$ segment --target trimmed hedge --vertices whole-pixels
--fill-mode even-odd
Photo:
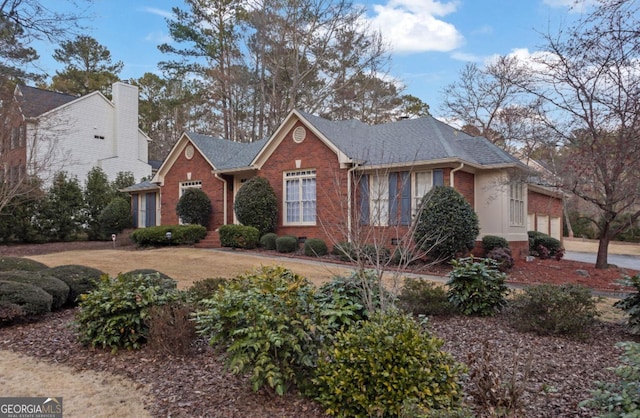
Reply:
[[[51,295],[40,288],[29,284],[11,281],[0,280],[0,303],[7,304],[13,304],[19,306],[23,311],[25,316],[44,314],[50,312],[52,307],[53,299]]]
[[[530,254],[544,258],[549,257],[553,257],[562,250],[562,245],[560,241],[546,234],[536,231],[528,231],[529,243],[529,248]],[[543,249],[549,250],[547,252]]]
[[[309,256],[319,257],[327,255],[328,251],[327,245],[323,240],[316,238],[312,238],[306,240],[304,244],[304,255]]]
[[[164,290],[169,291],[177,289],[177,281],[172,278],[164,273],[154,269],[136,269],[122,274],[122,276],[129,276],[133,277],[142,276],[149,278],[151,283],[158,286]]]
[[[12,271],[10,272],[0,272],[0,280],[9,281],[27,284],[40,288],[52,296],[52,302],[51,309],[54,310],[60,309],[66,302],[70,290],[68,285],[62,281],[52,276],[43,275],[39,272],[21,271]]]
[[[180,198],[176,207],[176,212],[185,224],[197,224],[206,227],[209,225],[210,217],[212,210],[212,206],[211,201],[207,194],[201,189],[195,188],[188,188]]]
[[[70,290],[67,299],[66,304],[72,306],[77,305],[79,296],[95,289],[101,276],[107,274],[99,270],[91,267],[79,265],[63,265],[43,270],[42,274],[54,277],[64,282],[68,285]]]
[[[505,238],[498,236],[491,235],[487,235],[482,238],[482,246],[485,253],[486,254],[496,248],[509,248],[509,243]]]
[[[200,225],[169,225],[165,226],[155,226],[137,229],[131,233],[131,239],[139,246],[157,246],[180,245],[188,245],[196,243],[205,238],[207,231],[205,227]],[[171,239],[167,238],[167,232],[171,232]]]
[[[297,251],[299,248],[299,243],[297,237],[291,236],[284,236],[276,239],[276,250],[281,253],[289,253]]]
[[[276,248],[276,239],[278,238],[277,234],[273,233],[265,233],[260,239],[260,246],[267,250],[275,250]]]
[[[221,245],[224,247],[250,249],[256,248],[259,238],[259,232],[257,228],[251,226],[239,225],[224,225],[219,228],[219,234]]]
[[[0,257],[0,271],[11,271],[15,270],[26,271],[38,271],[43,270],[48,268],[48,266],[42,263],[27,258],[6,256],[7,257]]]

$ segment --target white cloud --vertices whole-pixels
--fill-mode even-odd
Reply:
[[[469,62],[479,62],[483,61],[483,57],[478,56],[470,53],[460,52],[459,51],[451,53],[451,58],[458,61]]]
[[[569,8],[569,12],[574,13],[582,13],[588,8],[597,4],[599,0],[543,0],[543,3],[551,7],[557,8],[562,7]]]
[[[145,41],[149,41],[158,44],[162,44],[171,43],[173,40],[169,34],[162,32],[150,32],[144,38]]]
[[[146,7],[142,8],[142,11],[160,16],[166,18],[172,18],[173,16],[172,12],[161,9],[150,7]]]
[[[373,6],[374,17],[370,19],[373,27],[379,30],[395,52],[405,52],[450,51],[460,46],[464,41],[463,37],[454,25],[446,22],[440,18],[456,11],[458,4],[457,0],[444,3],[434,0],[390,0],[386,5],[377,4]]]

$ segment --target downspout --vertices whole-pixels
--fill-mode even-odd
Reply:
[[[347,172],[348,202],[348,204],[347,229],[348,227],[347,234],[348,234],[347,241],[351,244],[351,239],[352,217],[352,184],[351,180],[353,171],[359,167],[356,164],[354,167],[350,168]]]
[[[218,179],[223,182],[223,214],[224,218],[223,225],[227,225],[227,195],[228,191],[227,190],[228,184],[227,180],[223,179],[218,173],[214,173],[214,177]]]
[[[464,163],[460,163],[460,166],[451,170],[450,175],[450,187],[454,188],[454,174],[455,172],[460,170],[464,167]]]

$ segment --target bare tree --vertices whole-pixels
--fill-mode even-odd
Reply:
[[[547,124],[564,141],[562,150],[566,164],[561,168],[562,187],[598,209],[599,244],[596,268],[607,268],[608,244],[613,237],[627,228],[629,223],[617,222],[623,214],[627,214],[632,224],[640,218],[640,105],[640,75],[637,64],[640,54],[639,20],[640,12],[637,1],[602,1],[596,10],[567,31],[545,36],[545,52],[535,55],[527,79],[510,80],[540,100],[548,115]]]

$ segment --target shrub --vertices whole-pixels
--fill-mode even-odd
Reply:
[[[267,250],[275,250],[276,248],[276,239],[278,238],[277,234],[273,233],[265,233],[260,239],[260,246]]]
[[[513,326],[524,331],[533,331],[541,335],[554,334],[569,335],[578,337],[584,335],[587,328],[593,324],[595,318],[598,314],[596,307],[597,300],[593,297],[589,288],[580,285],[570,284],[557,285],[544,284],[527,287],[522,293],[516,295],[510,304],[510,318]]]
[[[150,349],[166,355],[185,355],[189,350],[190,346],[196,335],[194,322],[189,319],[192,311],[190,306],[182,302],[173,301],[168,303],[151,307],[147,321],[148,333],[147,343]]]
[[[284,236],[276,239],[276,250],[281,253],[289,253],[297,251],[299,248],[299,243],[297,237],[291,236]]]
[[[27,271],[38,271],[43,270],[48,268],[48,266],[42,263],[26,258],[20,257],[2,256],[0,259],[0,271],[10,271],[14,270]]]
[[[210,199],[202,189],[196,188],[188,188],[180,198],[176,207],[176,212],[178,216],[184,223],[201,225],[205,227],[209,225],[210,216],[212,211],[212,207]]]
[[[52,296],[40,288],[26,283],[21,283],[17,282],[0,280],[0,303],[17,305],[21,308],[25,316],[38,315],[44,314],[50,312],[53,301]]]
[[[156,246],[179,245],[188,245],[198,242],[206,236],[207,232],[206,228],[201,225],[170,225],[166,226],[155,226],[137,229],[131,233],[130,238],[139,246]],[[172,233],[169,239],[167,233]]]
[[[548,258],[556,255],[556,253],[560,251],[565,254],[560,241],[544,233],[536,231],[528,231],[529,245],[529,250],[530,254],[542,258]]]
[[[274,231],[277,224],[277,198],[275,193],[268,180],[262,177],[254,177],[246,182],[238,191],[235,198],[234,209],[238,221],[244,225],[257,228],[260,236]]]
[[[12,271],[10,272],[0,272],[0,280],[18,282],[32,285],[40,288],[52,296],[52,303],[51,310],[56,310],[61,308],[66,303],[69,292],[69,286],[61,280],[51,276],[44,275],[40,272],[20,271]]]
[[[485,255],[491,251],[495,248],[509,248],[509,242],[504,238],[499,236],[489,235],[485,235],[482,240],[482,245]]]
[[[433,283],[423,279],[406,278],[403,286],[398,297],[398,305],[403,311],[417,315],[449,315],[455,313],[455,307],[449,302],[446,291],[443,286],[438,286]]]
[[[513,267],[515,262],[510,249],[501,247],[496,247],[487,253],[486,257],[495,260],[498,264],[498,269],[503,272],[510,271]]]
[[[158,283],[158,279],[152,276],[140,275],[124,275],[120,274],[116,278],[102,277],[98,283],[98,287],[89,293],[81,295],[79,305],[80,309],[76,316],[75,321],[79,335],[79,340],[82,344],[94,347],[109,348],[114,352],[119,348],[138,349],[146,341],[148,334],[148,327],[145,321],[149,318],[149,312],[152,306],[159,305],[170,301],[176,297],[176,292],[164,290]]]
[[[329,252],[326,244],[323,240],[315,238],[311,238],[306,240],[304,244],[304,254],[308,256],[320,257],[325,255]]]
[[[177,289],[177,281],[165,274],[157,270],[153,269],[135,269],[128,272],[122,274],[122,276],[136,277],[141,275],[146,277],[150,283],[161,287],[163,290],[170,291]]]
[[[346,242],[341,242],[333,245],[332,254],[337,256],[342,261],[351,261],[356,259],[355,251],[351,243],[344,241]]]
[[[455,362],[450,354],[440,350],[444,341],[432,337],[408,316],[392,313],[375,313],[371,319],[343,332],[338,332],[333,345],[327,348],[319,358],[315,376],[313,380],[313,392],[318,402],[323,405],[327,414],[341,417],[398,416],[405,400],[411,399],[418,406],[427,409],[446,409],[459,406],[462,394],[458,376],[465,370],[463,366]]]
[[[430,256],[435,259],[449,259],[460,253],[466,253],[474,247],[476,238],[479,233],[479,223],[478,218],[472,207],[461,194],[451,187],[438,186],[432,189],[422,198],[421,209],[417,216],[415,234],[416,245],[429,252]]]
[[[66,283],[70,290],[67,298],[66,305],[75,306],[78,301],[78,297],[93,290],[97,287],[97,282],[105,273],[97,269],[90,267],[78,265],[63,265],[43,270],[42,274],[54,277]]]
[[[623,417],[637,417],[640,410],[640,343],[632,342],[621,342],[616,345],[623,348],[624,352],[620,357],[621,364],[614,368],[607,369],[613,371],[617,377],[617,381],[613,382],[595,382],[598,388],[591,392],[591,398],[584,401],[579,404],[580,407],[586,407],[600,411],[602,414],[598,417],[608,417],[612,418]]]
[[[632,277],[625,277],[622,282],[627,286],[636,288],[636,292],[628,294],[626,297],[614,303],[614,307],[618,308],[624,311],[628,314],[627,325],[631,333],[635,335],[640,335],[640,273]]]
[[[259,237],[259,231],[255,227],[240,225],[224,225],[219,228],[219,233],[221,244],[224,247],[251,249],[255,248],[257,245]]]
[[[334,331],[369,318],[371,313],[369,309],[371,305],[374,311],[382,306],[381,293],[389,300],[392,296],[382,288],[380,281],[373,271],[365,271],[363,278],[355,272],[349,276],[334,276],[332,280],[321,285],[315,297],[324,309],[329,328]],[[370,302],[366,300],[365,294],[370,294]]]
[[[213,296],[213,294],[220,290],[220,287],[225,285],[228,281],[228,279],[220,277],[208,278],[201,280],[195,281],[191,287],[186,292],[187,300],[194,305],[199,305],[204,300]]]
[[[314,286],[305,279],[281,267],[265,267],[253,274],[243,275],[229,282],[209,299],[204,301],[207,309],[196,313],[196,328],[198,333],[209,339],[210,344],[223,346],[229,355],[231,373],[242,374],[249,372],[253,390],[257,391],[265,385],[281,395],[293,384],[300,385],[306,382],[316,361],[318,351],[324,336],[318,305],[314,298]]]
[[[505,283],[506,275],[498,270],[497,261],[490,259],[476,259],[471,257],[452,261],[453,269],[449,274],[449,280],[447,284],[449,288],[448,294],[449,300],[463,315],[471,315],[490,316],[507,304],[505,297],[508,293],[508,289]]]
[[[25,316],[24,310],[21,306],[14,303],[9,302],[0,300],[0,324],[4,324],[9,323],[21,317]]]
[[[117,197],[110,202],[100,213],[98,219],[102,238],[110,237],[110,235],[119,233],[132,226],[132,219],[130,201],[120,197]]]

